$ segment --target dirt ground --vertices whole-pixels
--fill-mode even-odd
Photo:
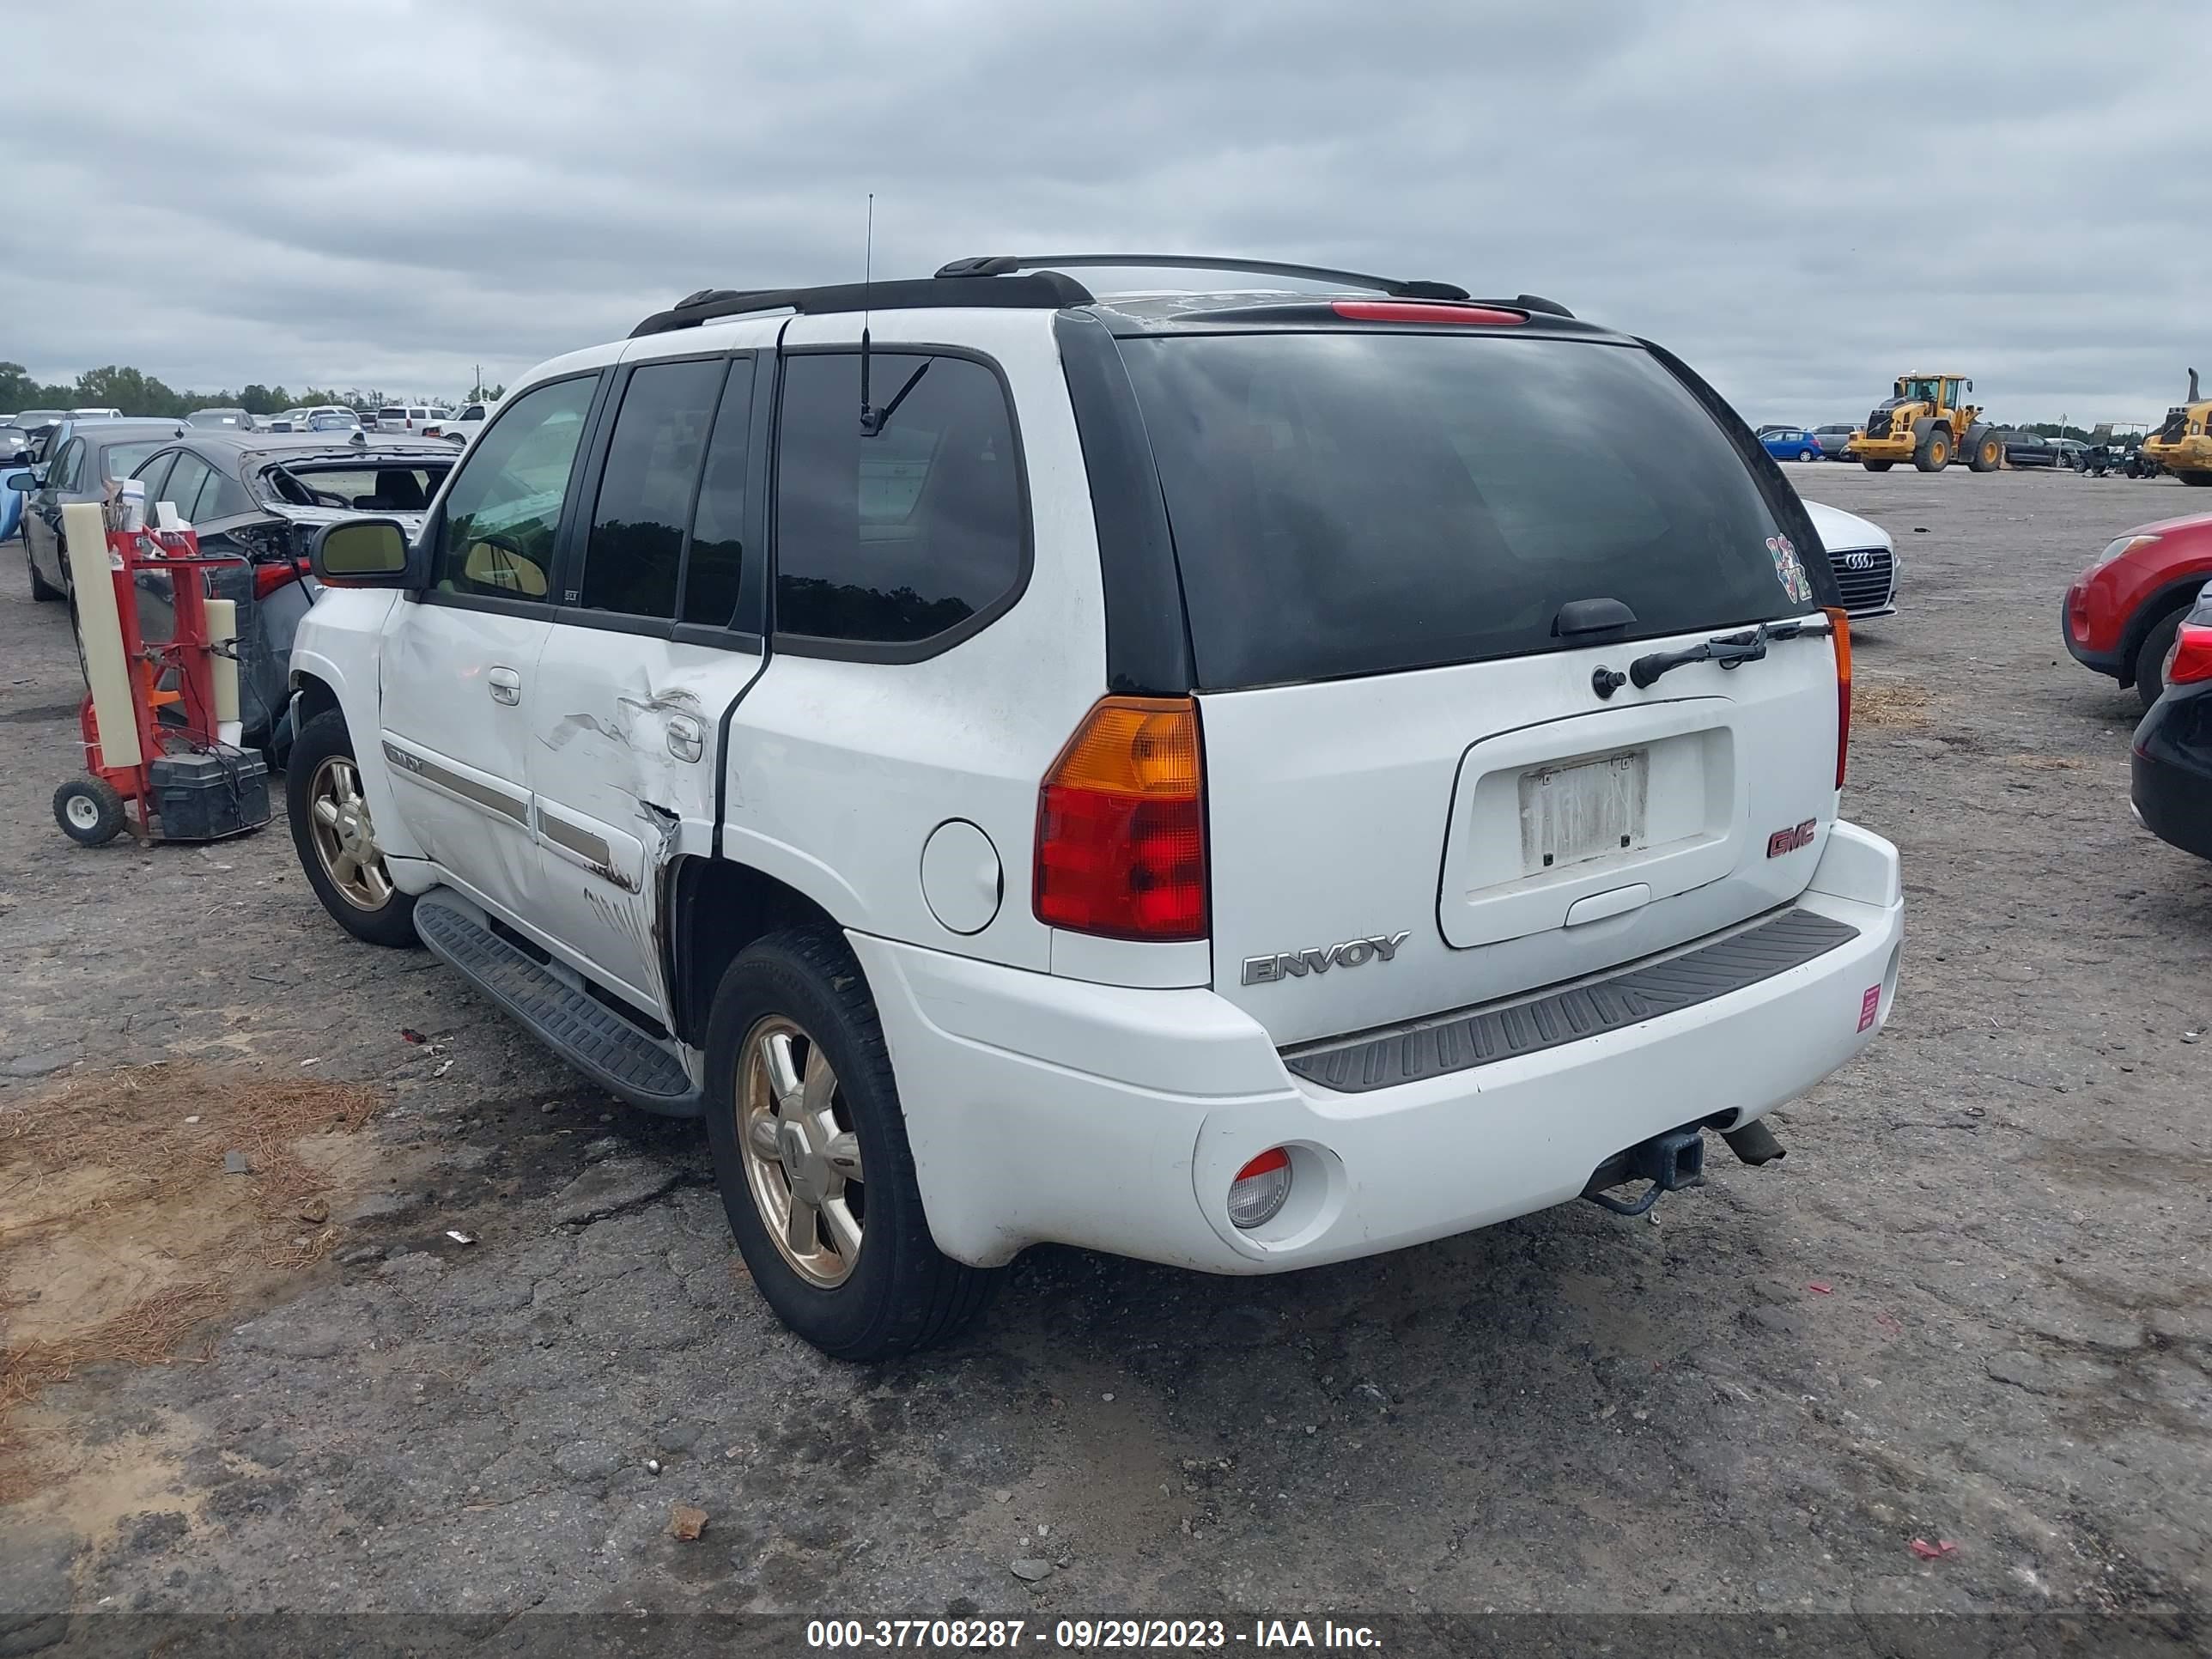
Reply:
[[[216,1098],[313,1082],[373,1088],[378,1115],[315,1167],[326,1217],[276,1231],[223,1286],[232,1307],[157,1364],[88,1356],[14,1408],[0,1537],[0,1651],[32,1651],[96,1610],[464,1613],[741,1610],[881,1617],[1003,1610],[1041,1620],[1114,1611],[1736,1612],[1768,1615],[2121,1609],[2201,1634],[2212,1557],[2212,872],[2136,829],[2124,793],[2134,698],[2065,658],[2056,629],[2065,583],[2116,532],[2205,503],[2174,485],[2033,474],[1870,475],[1835,465],[1790,469],[1805,493],[1875,518],[1899,545],[1904,614],[1857,630],[1860,712],[1846,810],[1904,848],[1910,935],[1895,1021],[1867,1056],[1773,1120],[1792,1155],[1757,1171],[1717,1154],[1708,1185],[1632,1222],[1580,1204],[1391,1257],[1268,1280],[1214,1279],[1067,1251],[1034,1251],[981,1328],[950,1350],[872,1370],[829,1364],[780,1331],[737,1267],[698,1137],[598,1097],[425,957],[354,945],[317,910],[283,829],[208,850],[74,848],[52,823],[49,793],[73,769],[76,669],[63,611],[31,603],[14,545],[0,554],[0,1194],[17,1216],[55,1173],[9,1137],[63,1086],[110,1098],[114,1069],[176,1061],[132,1094],[152,1135]],[[80,1226],[0,1234],[9,1347],[88,1324],[86,1252],[150,1287],[170,1272],[92,1213]],[[231,1208],[214,1134],[178,1141],[176,1203]],[[709,1517],[696,1540],[669,1535],[675,1504]]]

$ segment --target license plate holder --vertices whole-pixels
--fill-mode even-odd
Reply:
[[[1517,783],[1524,875],[1537,876],[1594,860],[1636,850],[1646,845],[1649,797],[1649,750],[1638,748],[1563,766],[1546,766],[1522,772]]]

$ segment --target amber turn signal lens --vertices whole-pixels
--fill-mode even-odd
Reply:
[[[1051,926],[1112,937],[1154,940],[1196,939],[1206,935],[1207,896],[1201,759],[1195,705],[1189,699],[1109,698],[1096,704],[1041,783],[1033,901],[1036,917]]]
[[[1838,607],[1826,607],[1825,611],[1832,624],[1838,700],[1838,738],[1835,784],[1840,791],[1845,780],[1850,726],[1852,673],[1849,618],[1846,611]]]

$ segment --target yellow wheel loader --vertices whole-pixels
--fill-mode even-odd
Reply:
[[[1853,433],[1846,453],[1872,471],[1885,471],[1899,461],[1911,460],[1919,471],[1936,473],[1963,455],[1973,472],[1995,471],[2002,465],[2003,448],[2001,429],[1982,420],[1981,406],[1964,404],[1963,397],[1972,391],[1972,381],[1950,374],[1906,374],[1895,380],[1893,396],[1872,410],[1864,428]]]
[[[2142,443],[2141,453],[2188,484],[2201,487],[2212,486],[2212,400],[2200,398],[2198,372],[2191,368],[2188,373],[2188,396],[2185,404],[2170,409],[2162,425]]]

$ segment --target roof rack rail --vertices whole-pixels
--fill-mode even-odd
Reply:
[[[630,332],[633,338],[700,325],[706,322],[755,313],[787,310],[804,314],[824,314],[878,310],[1008,307],[1054,309],[1090,305],[1094,296],[1079,283],[1056,272],[1041,272],[983,283],[927,278],[759,290],[702,289],[686,296],[670,309],[649,315]]]
[[[1238,258],[1127,253],[1082,253],[1044,256],[978,256],[953,260],[935,273],[939,279],[994,277],[1054,267],[1115,267],[1213,270],[1334,281],[1378,291],[1393,297],[1462,301],[1471,297],[1468,290],[1455,284],[1432,281],[1401,279],[1328,267]]]

